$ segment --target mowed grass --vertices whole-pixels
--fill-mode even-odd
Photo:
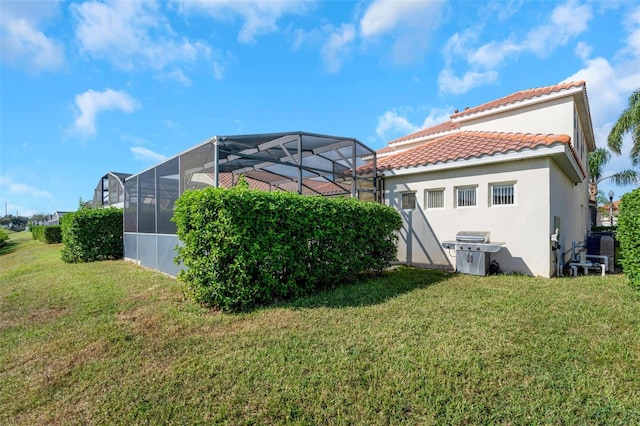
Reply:
[[[482,278],[400,267],[369,281],[246,314],[223,314],[202,308],[184,296],[181,284],[166,276],[120,261],[68,265],[60,260],[60,246],[37,243],[26,233],[12,234],[13,244],[0,252],[0,424],[434,424],[640,424],[640,298],[621,276],[544,279],[508,276]]]

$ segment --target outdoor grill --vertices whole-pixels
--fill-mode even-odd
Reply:
[[[490,263],[490,253],[498,252],[504,244],[500,242],[490,242],[490,232],[486,231],[462,231],[457,233],[455,241],[443,241],[441,244],[443,248],[456,251],[456,271],[463,273],[484,276],[488,274]]]

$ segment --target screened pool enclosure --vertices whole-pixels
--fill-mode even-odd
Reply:
[[[376,152],[355,139],[300,132],[281,133],[228,136],[214,136],[191,149],[173,157],[151,168],[127,178],[124,187],[124,244],[125,258],[135,261],[144,266],[175,276],[179,271],[179,266],[174,264],[175,248],[179,243],[175,225],[171,220],[175,202],[184,191],[201,189],[209,186],[220,187],[231,187],[237,184],[239,177],[243,176],[251,188],[272,191],[285,191],[308,195],[356,197],[363,200],[380,201],[381,193],[376,177],[372,171],[368,174],[358,173],[358,167],[372,162],[374,167],[367,170],[376,170]]]
[[[94,207],[105,207],[109,206],[121,208],[124,206],[124,180],[132,174],[113,172],[109,172],[102,177],[95,188],[92,202]]]

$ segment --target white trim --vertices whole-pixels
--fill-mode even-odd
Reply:
[[[442,137],[447,136],[451,134],[454,134],[461,131],[461,129],[452,129],[454,130],[442,131],[444,132],[433,133],[416,137],[398,142],[389,142],[388,147],[398,147],[415,143],[420,142],[424,142],[441,138]],[[415,133],[423,131],[421,130]],[[426,128],[422,130],[427,130]]]
[[[517,206],[517,180],[509,180],[511,181],[506,181],[490,182],[488,185],[488,208],[494,208],[513,207]],[[511,187],[512,195],[511,193],[513,203],[502,203],[494,204],[494,189],[497,187]]]
[[[473,184],[469,185],[460,185],[454,187],[454,208],[459,209],[471,208],[475,208],[479,207],[479,197],[478,188],[479,190],[478,184]],[[458,193],[462,190],[473,190],[473,200],[474,204],[462,205],[459,204],[460,198],[460,194]]]
[[[423,199],[424,206],[423,210],[437,210],[446,208],[447,205],[446,200],[446,187],[438,187],[436,188],[428,188],[424,189],[424,194],[423,192],[424,200]],[[441,198],[442,206],[438,207],[429,207],[429,197],[428,199],[430,193],[435,193],[440,192],[442,196]]]

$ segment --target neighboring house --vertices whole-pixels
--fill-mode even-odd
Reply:
[[[502,271],[547,277],[554,275],[556,257],[549,237],[558,229],[563,264],[573,242],[584,242],[590,223],[588,181],[588,153],[596,149],[585,82],[580,81],[518,92],[485,104],[453,113],[449,121],[394,140],[377,152],[377,169],[384,174],[384,201],[399,210],[404,221],[399,244],[398,257],[400,262],[412,265],[452,269],[455,265],[455,255],[441,246],[443,240],[454,240],[458,231],[489,231],[492,242],[504,242],[504,247],[490,257],[498,262]]]
[[[611,203],[607,203],[597,208],[598,212],[596,224],[598,226],[616,226],[618,221],[619,207],[620,201],[618,200]]]
[[[35,222],[34,225],[43,225],[47,226],[54,225],[60,225],[60,220],[64,215],[68,213],[69,212],[59,211],[55,211],[54,213],[47,215],[46,215],[44,220],[40,220]]]
[[[107,206],[122,208],[124,207],[124,180],[132,174],[113,172],[109,172],[100,179],[94,191],[93,202],[93,207],[109,207]]]

